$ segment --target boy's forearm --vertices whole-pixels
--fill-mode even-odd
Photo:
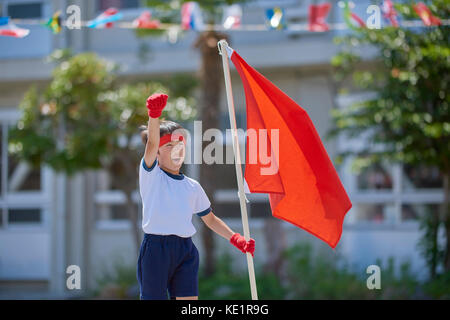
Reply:
[[[215,232],[229,241],[232,236],[234,233],[221,219],[215,216],[214,216],[208,224],[207,222],[208,227]]]
[[[160,122],[159,118],[153,118],[149,117],[148,125],[148,129],[149,131],[147,144],[149,144],[153,146],[157,146],[159,145],[160,137]]]
[[[148,137],[146,145],[145,154],[144,156],[146,164],[149,166],[155,161],[157,153],[159,147],[160,137],[160,127],[159,118],[153,118],[149,117],[148,126]]]

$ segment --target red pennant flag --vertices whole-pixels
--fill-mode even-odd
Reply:
[[[393,4],[391,0],[384,0],[382,9],[384,14],[384,17],[390,21],[391,25],[395,27],[399,27],[399,25],[397,19],[397,14]]]
[[[344,16],[344,20],[348,27],[351,29],[355,30],[356,28],[353,23],[352,21],[356,22],[359,26],[361,28],[366,28],[366,25],[364,21],[356,14],[351,11],[350,5],[348,1],[344,1],[346,2],[338,2],[343,6]]]
[[[331,3],[322,3],[324,4],[316,5],[310,5],[309,8],[309,31],[318,32],[328,31],[329,27],[325,20],[328,14],[331,7]]]
[[[105,17],[105,18],[108,17],[113,16],[117,14],[118,14],[118,10],[115,8],[109,8],[101,15]],[[107,22],[105,26],[107,28],[112,28],[114,25],[115,24],[111,22]]]
[[[425,25],[428,26],[432,26],[441,25],[441,20],[433,15],[428,7],[422,2],[421,2],[413,6],[415,11],[419,16],[422,20]]]
[[[351,18],[353,18],[358,24],[361,28],[365,28],[366,26],[365,22],[357,15],[356,14],[352,12],[351,14]]]
[[[259,150],[256,156],[258,161],[251,161],[255,156],[255,143],[251,143],[251,137],[247,134],[245,177],[250,192],[259,193],[268,193],[273,216],[291,223],[307,231],[335,248],[341,236],[344,217],[352,205],[348,196],[312,122],[306,112],[290,98],[273,84],[244,61],[234,50],[231,55],[231,59],[237,69],[243,83],[246,98],[247,116],[247,130],[256,129],[257,145]],[[267,159],[263,160],[261,156],[261,146],[266,147],[270,152],[271,161],[275,161],[276,170],[267,175]],[[266,138],[260,136],[262,128],[267,130]]]
[[[18,38],[22,38],[27,36],[30,32],[30,30],[17,27],[10,19],[9,17],[0,17],[0,36],[5,36]]]
[[[160,26],[160,21],[158,20],[152,20],[151,13],[150,11],[144,11],[140,16],[133,21],[133,25],[135,28],[146,29],[158,29]]]

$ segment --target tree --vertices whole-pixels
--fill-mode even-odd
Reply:
[[[213,30],[206,30],[199,33],[194,45],[200,52],[201,56],[201,65],[199,74],[200,82],[200,108],[199,113],[203,129],[219,128],[220,112],[220,99],[222,95],[223,81],[223,72],[220,58],[217,47],[217,42],[222,39],[228,39],[227,34]],[[182,0],[176,0],[168,2],[161,0],[147,0],[146,5],[155,10],[155,18],[159,18],[163,22],[171,23],[180,22],[180,11],[182,4],[190,1]],[[201,7],[205,16],[207,24],[215,24],[220,23],[222,10],[225,5],[245,2],[245,0],[200,0],[196,1]],[[214,244],[214,238],[212,232],[209,228],[204,227],[202,230],[202,240],[205,251],[205,274],[209,275],[213,273],[215,269]],[[218,177],[214,165],[202,165],[200,172],[200,181],[209,197],[214,208],[214,200],[213,196],[217,188],[215,183]],[[140,36],[157,36],[161,35],[161,30],[138,30]]]
[[[140,229],[138,225],[138,214],[131,196],[137,188],[138,174],[137,165],[143,153],[143,146],[139,139],[138,127],[147,122],[148,118],[145,101],[152,92],[166,92],[170,97],[168,104],[162,115],[178,121],[187,121],[195,115],[193,98],[189,98],[195,83],[182,77],[174,77],[166,80],[170,87],[160,82],[153,82],[118,85],[116,73],[118,66],[108,61],[103,60],[92,53],[84,53],[72,57],[68,51],[58,50],[52,54],[51,59],[56,64],[51,81],[47,88],[41,93],[34,86],[26,93],[20,105],[22,117],[11,131],[10,149],[22,159],[37,167],[46,164],[57,171],[72,175],[87,169],[105,169],[112,173],[116,187],[126,195],[126,210],[131,223],[137,254],[140,244]]]
[[[440,215],[436,214],[425,224],[436,229],[428,231],[425,236],[433,256],[429,261],[439,259],[439,254],[437,238],[439,225],[443,225],[446,232],[445,254],[442,263],[446,271],[450,271],[450,215],[449,211],[450,147],[450,115],[449,110],[450,50],[448,46],[450,31],[447,26],[434,27],[404,28],[386,27],[380,30],[360,28],[354,33],[335,40],[345,48],[333,60],[338,81],[344,87],[348,76],[353,76],[353,86],[376,93],[375,98],[359,102],[342,110],[334,110],[333,115],[336,126],[330,133],[331,137],[344,132],[349,137],[356,137],[364,133],[369,136],[369,141],[361,151],[348,150],[340,156],[356,155],[356,165],[362,167],[385,160],[413,165],[421,165],[438,168],[443,177],[444,201]],[[378,49],[379,54],[374,62],[375,67],[370,71],[359,68],[364,62],[357,50],[367,44]],[[443,19],[448,19],[450,8],[449,2],[444,0],[436,0],[428,3],[434,15]],[[419,19],[412,8],[413,2],[402,4],[396,4],[396,10],[405,18]],[[437,263],[433,263],[431,274],[435,274]]]

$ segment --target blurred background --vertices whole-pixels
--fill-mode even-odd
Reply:
[[[242,25],[262,25],[264,30],[184,30],[175,27],[162,30],[123,28],[64,28],[59,32],[26,21],[47,20],[59,9],[65,17],[69,5],[79,6],[82,21],[93,20],[108,8],[115,7],[123,14],[122,21],[131,22],[147,9],[163,23],[180,23],[180,1],[106,0],[0,0],[0,16],[8,16],[31,33],[25,38],[0,37],[0,299],[138,299],[136,264],[142,233],[140,226],[141,205],[137,187],[137,170],[143,151],[138,128],[147,121],[145,99],[154,91],[165,91],[172,97],[164,117],[181,123],[193,134],[194,120],[202,120],[202,130],[217,128],[225,132],[229,125],[221,58],[217,50],[217,41],[223,38],[250,64],[292,98],[307,111],[323,141],[353,204],[345,219],[342,237],[335,251],[302,229],[272,217],[267,195],[247,195],[251,237],[256,240],[255,265],[259,299],[448,299],[450,295],[450,215],[448,211],[449,143],[450,122],[448,110],[449,53],[447,25],[394,28],[383,18],[380,31],[333,27],[322,33],[288,26],[308,25],[308,6],[325,2],[309,0],[256,0],[240,3]],[[197,233],[193,239],[200,252],[200,299],[251,299],[245,256],[208,228],[194,215],[193,220]],[[243,234],[234,164],[183,165],[183,173],[201,182],[211,201],[213,211],[236,232]],[[223,24],[225,6],[234,1],[199,1],[205,23]],[[245,128],[245,96],[236,69],[231,70],[238,128]],[[413,1],[395,1],[400,19],[422,22],[412,9]],[[369,290],[366,284],[369,265],[379,265],[381,272],[381,289]],[[326,1],[332,4],[327,20],[330,26],[340,26],[346,17],[336,1]],[[77,265],[81,270],[80,289],[67,289],[67,266]],[[425,1],[435,15],[448,22],[449,5],[444,1]],[[370,4],[382,5],[382,1],[356,1],[353,11],[366,21]],[[282,8],[282,25],[271,25],[267,21],[268,9]],[[232,157],[231,139],[216,142]]]

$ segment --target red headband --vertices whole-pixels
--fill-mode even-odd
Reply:
[[[185,144],[184,136],[180,134],[167,134],[163,136],[160,139],[159,148],[167,143],[174,141],[183,141]]]

